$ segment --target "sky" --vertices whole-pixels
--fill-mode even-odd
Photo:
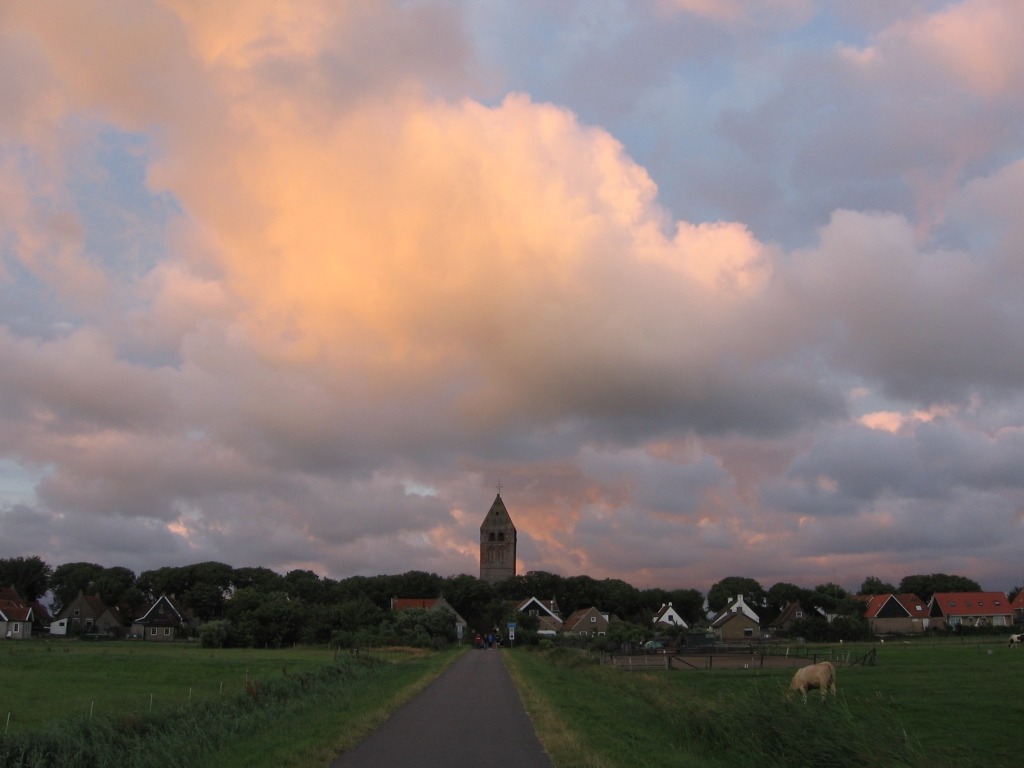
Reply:
[[[203,0],[65,2],[0,4],[0,532],[0,557],[39,555],[53,565],[81,560],[140,571],[209,560],[340,578],[423,570],[444,576],[479,573],[479,527],[499,488],[518,531],[518,570],[621,579],[638,587],[705,589],[729,575],[810,586],[938,572],[970,576],[985,589],[1008,590],[1024,582],[1024,6],[1015,0],[843,2],[812,0],[414,0],[208,3]]]

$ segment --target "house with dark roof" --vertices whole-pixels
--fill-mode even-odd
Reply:
[[[610,625],[615,618],[605,613],[600,612],[597,608],[591,607],[577,610],[564,621],[562,628],[562,635],[573,636],[583,638],[604,636],[607,632]]]
[[[730,600],[726,607],[713,617],[709,625],[719,639],[725,642],[758,638],[760,634],[760,620],[756,612],[745,602],[742,593]]]
[[[98,634],[116,636],[123,634],[125,623],[117,608],[108,606],[98,595],[86,595],[80,590],[78,594],[67,606],[63,608],[51,626],[51,635],[66,635],[70,631],[80,631],[87,634]]]
[[[813,618],[826,619],[824,613],[815,608],[807,606],[798,601],[791,601],[784,606],[778,616],[767,624],[766,628],[771,635],[783,635],[789,633],[797,623]]]
[[[905,594],[883,594],[862,596],[865,604],[864,618],[868,621],[869,628],[874,635],[897,634],[921,634],[930,626],[928,605],[916,595],[906,592]]]
[[[30,638],[32,633],[33,611],[31,604],[21,598],[14,585],[0,588],[0,638],[21,640]]]
[[[416,609],[432,611],[437,610],[446,611],[452,615],[456,624],[458,633],[461,638],[469,625],[466,621],[443,597],[442,595],[436,598],[391,598],[391,611],[398,611]]]
[[[538,626],[537,631],[538,635],[549,637],[555,636],[562,630],[563,622],[558,605],[554,598],[548,601],[541,600],[535,597],[531,597],[515,605],[515,613],[536,617]]]
[[[960,592],[958,593],[935,593],[928,604],[928,614],[931,627],[940,628],[1000,626],[1010,627],[1013,622],[1013,611],[1004,592]]]
[[[187,637],[191,629],[195,628],[198,623],[189,611],[179,604],[174,597],[161,594],[142,616],[133,620],[131,627],[132,635],[146,640],[164,642]]]

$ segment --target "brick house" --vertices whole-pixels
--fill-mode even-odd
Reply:
[[[864,596],[866,604],[863,616],[867,621],[873,635],[894,634],[919,634],[924,632],[930,624],[927,604],[914,594],[887,594]]]
[[[577,610],[564,621],[562,629],[562,635],[581,637],[581,638],[602,636],[606,634],[612,620],[610,616],[599,611],[594,607]]]

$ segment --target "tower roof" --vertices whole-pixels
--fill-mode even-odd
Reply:
[[[510,516],[502,500],[499,492],[480,527],[481,531],[492,529],[510,529],[515,530],[515,527],[511,520]]]

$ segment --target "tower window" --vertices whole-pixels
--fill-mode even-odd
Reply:
[[[490,532],[489,535],[489,541],[495,541],[495,534],[494,532]]]
[[[498,540],[499,541],[504,541],[504,532],[500,532],[497,534]]]

